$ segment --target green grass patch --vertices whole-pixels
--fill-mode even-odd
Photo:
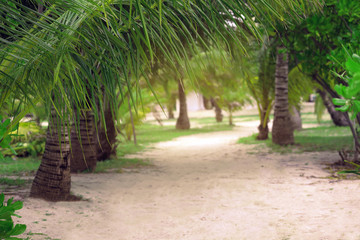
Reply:
[[[260,141],[256,140],[256,134],[248,137],[240,138],[237,143],[244,144],[255,144],[258,146],[253,150],[261,151],[265,145],[267,147],[266,151],[270,152],[285,153],[292,153],[290,152],[299,153],[303,152],[324,151],[338,151],[342,149],[351,149],[353,145],[353,140],[350,129],[348,127],[322,126],[320,127],[310,128],[299,131],[294,131],[295,144],[287,146],[280,146],[272,143],[271,136],[269,134],[269,139],[264,141]]]
[[[26,185],[29,181],[23,179],[17,178],[16,179],[12,178],[5,177],[1,177],[0,180],[0,191],[4,191],[5,190],[9,187],[14,187],[14,186],[18,187],[22,187]]]
[[[0,185],[17,186],[21,186],[25,185],[27,181],[23,179],[18,178],[16,179],[9,178],[5,177],[1,177],[3,178],[0,178]]]
[[[0,175],[4,176],[13,175],[18,175],[16,176],[25,175],[31,175],[35,173],[35,172],[38,168],[40,164],[40,159],[34,157],[22,158],[16,158],[16,160],[13,160],[13,159],[9,157],[5,157],[5,159],[4,160],[0,160]]]

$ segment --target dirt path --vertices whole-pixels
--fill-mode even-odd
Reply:
[[[251,127],[239,127],[234,131],[203,134],[179,138],[173,141],[156,144],[155,148],[140,155],[152,160],[154,167],[118,174],[83,174],[73,176],[73,192],[81,195],[90,200],[85,202],[68,202],[50,203],[35,199],[26,199],[24,208],[20,213],[23,217],[20,221],[28,224],[28,230],[34,233],[46,233],[46,235],[33,235],[31,239],[94,240],[106,239],[111,240],[243,240],[266,240],[305,239],[309,240],[334,239],[351,240],[360,239],[360,181],[333,181],[327,178],[328,174],[322,170],[324,163],[337,161],[337,156],[333,153],[314,153],[283,155],[273,154],[256,155],[246,153],[251,146],[234,144],[239,137],[250,135],[255,129]]]

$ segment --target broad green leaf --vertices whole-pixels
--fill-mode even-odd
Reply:
[[[346,69],[351,73],[349,74],[353,74],[360,71],[360,64],[356,61],[352,60],[354,59],[349,58],[346,63]]]
[[[8,233],[10,236],[19,235],[25,232],[26,228],[26,225],[22,224],[16,224],[14,228]]]
[[[338,111],[344,112],[348,111],[348,110],[350,106],[348,105],[344,105],[344,106],[337,108],[334,109]]]
[[[347,99],[346,101],[346,99],[333,98],[333,102],[335,106],[336,105],[340,106],[346,104]]]

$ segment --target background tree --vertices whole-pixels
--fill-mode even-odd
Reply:
[[[209,51],[200,53],[193,58],[192,61],[193,68],[196,69],[195,75],[198,88],[202,95],[212,100],[215,110],[215,117],[217,122],[221,122],[223,117],[221,109],[226,109],[229,114],[229,125],[233,125],[232,116],[233,111],[240,108],[249,100],[246,86],[242,78],[241,73],[236,61],[233,61],[227,52],[223,50],[212,49]]]
[[[289,27],[290,29],[284,37],[284,42],[289,50],[291,61],[301,65],[302,72],[312,78],[318,85],[318,91],[335,125],[340,126],[348,125],[346,118],[341,112],[334,111],[335,107],[331,101],[328,101],[329,97],[333,97],[338,98],[339,96],[334,89],[334,85],[340,83],[344,83],[342,79],[334,75],[333,72],[341,75],[344,71],[342,64],[346,59],[346,55],[343,49],[352,52],[359,50],[359,41],[360,2],[348,0],[340,1],[326,0],[322,12],[312,14],[302,21]]]
[[[279,47],[277,50],[276,66],[275,77],[275,101],[274,118],[272,130],[272,141],[277,144],[282,145],[294,144],[293,129],[291,125],[288,100],[288,54],[285,48]]]

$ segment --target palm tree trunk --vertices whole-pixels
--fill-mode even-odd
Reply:
[[[169,104],[167,106],[168,115],[168,119],[174,119],[175,118],[173,110],[173,106]]]
[[[301,130],[302,128],[302,122],[300,110],[294,106],[292,106],[291,109],[290,117],[292,125],[292,128],[295,130]]]
[[[168,94],[171,96],[169,96],[169,100],[167,106],[168,115],[168,119],[173,119],[175,118],[173,110],[174,110],[174,106],[176,105],[177,93],[172,92],[172,93]]]
[[[190,129],[190,122],[188,116],[186,99],[186,95],[184,89],[182,78],[179,78],[178,82],[179,100],[179,116],[176,123],[176,129]]]
[[[258,127],[259,132],[256,138],[258,140],[264,140],[268,139],[269,130],[268,125],[269,117],[268,119],[266,110],[261,109],[260,118],[260,125]]]
[[[203,100],[204,108],[207,110],[211,110],[213,106],[211,100],[203,96]]]
[[[40,166],[33,181],[30,193],[30,197],[34,197],[41,198],[52,201],[69,200],[70,196],[71,181],[70,166],[70,151],[68,121],[65,119],[61,119],[54,110],[52,110],[48,128],[45,149]]]
[[[97,160],[96,157],[95,132],[94,119],[94,113],[90,110],[81,111],[78,128],[73,124],[71,135],[71,172],[78,172],[86,170],[92,171],[95,169]]]
[[[274,119],[272,131],[272,142],[276,144],[283,145],[294,144],[294,139],[293,130],[292,126],[289,112],[288,95],[288,54],[284,52],[287,50],[283,47],[278,47],[277,52],[277,56],[275,76],[275,98]]]
[[[97,154],[96,155],[97,161],[102,161],[107,159],[112,155],[116,155],[116,138],[117,132],[115,128],[115,124],[113,115],[112,111],[108,102],[106,102],[104,113],[104,115],[105,127],[103,121],[99,120],[97,124],[96,150]]]
[[[231,126],[235,125],[233,123],[233,108],[231,102],[228,106],[229,110],[229,125]]]
[[[332,120],[336,127],[337,126],[349,126],[349,124],[344,114],[344,113],[335,110],[335,106],[334,105],[325,91],[323,90],[318,89],[317,91],[322,99],[323,103],[331,117]]]
[[[214,98],[211,98],[212,105],[214,106],[215,110],[215,117],[217,122],[222,122],[223,118],[222,110]]]

